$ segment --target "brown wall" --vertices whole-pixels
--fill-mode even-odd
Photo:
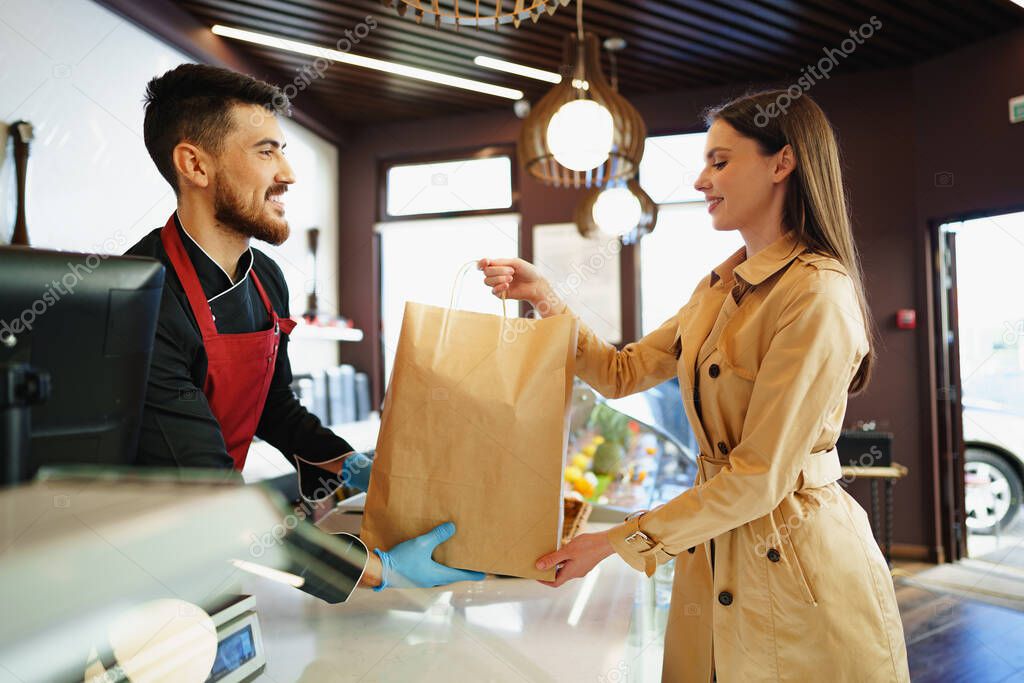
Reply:
[[[844,75],[837,71],[829,81],[816,84],[811,93],[830,117],[840,139],[858,242],[862,250],[871,305],[879,328],[879,363],[869,391],[851,400],[847,422],[872,419],[895,434],[895,458],[910,467],[909,479],[897,486],[895,542],[918,547],[934,557],[937,544],[934,417],[928,227],[930,220],[968,212],[1007,210],[1024,206],[1024,178],[1017,163],[1024,157],[1024,124],[1010,127],[1007,120],[1007,98],[1024,92],[1024,31],[1019,30],[913,67]],[[368,334],[365,342],[344,348],[344,359],[371,373],[379,366],[378,263],[372,227],[376,219],[377,163],[379,159],[514,142],[520,123],[509,109],[495,113],[372,127],[360,131],[341,152],[340,289],[342,311]],[[700,110],[747,89],[747,85],[659,94],[632,99],[655,134],[698,130]],[[569,221],[578,196],[574,191],[548,189],[520,172],[518,178],[524,255],[531,253],[530,235],[534,224]],[[893,321],[898,308],[916,308],[919,327],[913,331],[898,331]],[[936,186],[934,174],[948,171],[954,174],[953,187]],[[866,485],[855,481],[850,490],[866,504]],[[686,279],[696,281],[702,274],[692,273]],[[680,289],[689,292],[689,280]]]

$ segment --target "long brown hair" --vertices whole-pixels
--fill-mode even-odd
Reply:
[[[782,219],[784,227],[794,231],[797,238],[812,251],[835,258],[845,267],[853,282],[862,312],[869,348],[849,387],[849,393],[859,393],[867,387],[875,357],[875,329],[866,298],[861,262],[853,236],[849,205],[841,171],[839,150],[834,132],[825,114],[811,97],[802,93],[794,99],[786,90],[772,90],[745,95],[706,111],[703,118],[709,127],[715,120],[723,120],[744,136],[757,141],[762,155],[773,155],[788,144],[792,146],[797,162],[787,189]]]

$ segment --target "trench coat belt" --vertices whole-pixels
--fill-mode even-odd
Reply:
[[[842,472],[837,449],[833,446],[830,450],[814,452],[804,455],[800,473],[794,491],[824,486],[841,478]],[[728,457],[719,458],[703,455],[698,456],[698,466],[702,481],[707,482],[729,463]]]

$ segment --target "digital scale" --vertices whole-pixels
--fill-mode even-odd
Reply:
[[[216,655],[212,669],[205,683],[242,683],[254,680],[265,670],[266,661],[260,627],[255,609],[255,598],[249,595],[241,595],[235,597],[217,610],[211,610],[210,615],[216,627],[218,643]]]

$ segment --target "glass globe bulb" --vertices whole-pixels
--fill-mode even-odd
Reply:
[[[639,199],[628,187],[620,186],[606,189],[600,192],[595,201],[592,210],[593,219],[595,223],[602,232],[621,237],[637,227],[642,216],[642,207]]]
[[[577,99],[563,104],[549,121],[546,132],[547,145],[558,163],[574,171],[588,171],[597,167],[607,160],[612,147],[614,128],[613,118],[607,108],[593,100],[585,99]]]

